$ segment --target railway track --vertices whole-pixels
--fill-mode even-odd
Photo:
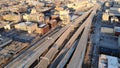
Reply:
[[[74,22],[69,24],[62,28],[54,31],[51,33],[49,33],[44,36],[38,41],[31,45],[32,46],[27,49],[23,51],[25,52],[21,52],[21,54],[12,60],[12,61],[3,67],[8,68],[28,68],[35,63],[38,63],[33,67],[40,68],[47,68],[49,65],[51,68],[56,67],[54,68],[58,67],[56,68],[66,67],[64,66],[68,63],[68,68],[76,68],[76,66],[81,67],[81,62],[83,62],[85,52],[87,44],[87,43],[89,32],[93,18],[97,11],[97,9],[98,8],[94,7],[93,8],[81,16],[77,18]],[[80,55],[77,53],[82,52],[82,60],[79,60],[81,56],[81,53]],[[79,40],[79,41],[77,40],[79,36],[81,36]],[[74,53],[72,57],[73,58],[71,58],[72,53]],[[78,42],[78,46],[76,43],[76,42]],[[70,60],[69,60],[70,58],[72,59]],[[80,65],[75,65],[78,64]],[[67,62],[69,61],[69,63]]]
[[[50,30],[48,33],[47,33],[42,36],[38,35],[36,37],[33,41],[30,42],[32,43],[24,43],[13,40],[11,43],[5,46],[3,46],[5,47],[0,50],[1,58],[3,54],[5,56],[5,55],[9,57],[6,57],[8,58],[4,57],[4,59],[1,60],[0,64],[0,68],[4,67],[5,66],[17,57],[24,53],[26,51],[30,48],[33,47],[34,48],[37,46],[32,46],[35,44],[39,41],[41,40],[41,44],[43,40],[44,42],[46,40],[48,36],[50,36],[60,30],[62,28],[59,26],[55,29]],[[13,36],[14,33],[15,35],[15,31],[17,33],[14,29],[13,33],[4,34],[3,32],[3,34],[6,36],[4,37],[8,36],[6,37],[10,36],[8,37]],[[5,54],[7,54],[11,55],[9,56]]]
[[[87,36],[88,36],[91,25],[90,27],[90,23],[92,23],[92,20],[95,14],[92,13],[97,11],[93,11],[95,10],[94,7],[92,12],[82,25],[81,25],[73,36],[73,38],[72,36],[70,40],[69,41],[69,43],[66,45],[65,46],[62,51],[61,51],[57,57],[51,64],[50,68],[55,68],[53,67],[62,68],[66,66],[66,65],[67,63],[68,65],[67,66],[69,68],[68,66],[69,65],[71,66],[69,67],[72,68],[78,68],[74,66],[76,66],[80,67],[82,65],[78,66],[77,62],[80,63],[80,61],[83,61],[84,58],[81,58],[82,60],[79,60],[81,56],[83,56],[84,57],[84,52],[85,54],[86,47],[82,47],[84,46],[82,45],[87,46],[86,43],[87,45],[87,40],[84,40],[88,38]],[[81,33],[81,37],[80,37],[78,45],[76,44],[73,46],[73,44],[69,45],[70,42],[71,42],[73,41],[70,41],[71,40],[75,39],[74,40],[74,42]],[[81,55],[80,54],[80,50],[82,54],[83,52],[83,55]],[[77,48],[75,47],[74,46],[77,45]],[[83,34],[82,32],[83,30]],[[75,50],[75,52],[73,51]],[[72,59],[71,57],[72,55]],[[68,63],[69,61],[69,64],[68,64]],[[88,35],[85,35],[86,34]],[[73,53],[74,52],[74,55]]]
[[[38,64],[38,68],[40,67],[40,68],[47,68],[48,65],[50,64],[50,62],[54,59],[55,56],[58,53],[59,53],[63,46],[63,44],[66,44],[64,42],[72,36],[70,34],[73,33],[73,31],[75,27],[78,27],[78,26],[74,25],[71,26],[71,27],[68,28],[60,37],[49,50],[47,53],[44,57],[41,57],[42,59],[40,60],[40,63]],[[77,24],[77,22],[75,22]],[[47,60],[45,58],[47,58]],[[84,19],[83,19],[84,20]],[[82,20],[81,21],[82,21]],[[80,21],[79,21],[80,22]],[[48,61],[49,60],[49,61]]]
[[[9,61],[8,61],[4,64],[0,66],[3,67],[5,66],[12,61],[25,52],[32,47],[32,49],[36,48],[38,46],[34,46],[37,42],[41,40],[42,41],[38,43],[40,43],[44,42],[47,38],[48,37],[60,30],[62,28],[59,26],[57,27],[56,28],[51,30],[45,34],[41,36],[39,35],[37,35],[35,39],[29,44],[30,45],[26,47],[23,49],[19,51],[21,52],[14,54],[16,55],[12,55],[14,56],[10,58]],[[9,47],[12,45],[14,44],[10,44]],[[12,43],[15,42],[14,40]],[[24,45],[27,43],[23,44]],[[19,45],[19,42],[18,43]]]
[[[91,24],[95,14],[96,14],[96,9],[98,8],[94,9],[94,10],[85,22],[86,23],[87,23],[83,32],[80,39],[77,47],[71,59],[69,65],[68,63],[67,68],[81,68],[82,66],[82,64],[83,62],[86,49],[86,48],[88,41],[89,32],[91,27]]]

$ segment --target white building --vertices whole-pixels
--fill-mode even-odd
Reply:
[[[99,67],[97,68],[120,68],[120,59],[119,59],[116,57],[105,55],[104,56],[103,54],[99,56],[99,66],[98,64]]]

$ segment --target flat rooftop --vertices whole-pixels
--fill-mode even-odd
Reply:
[[[101,54],[99,57],[99,67],[97,68],[120,68],[119,58],[112,56]]]

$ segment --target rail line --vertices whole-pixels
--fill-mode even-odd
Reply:
[[[83,60],[86,48],[88,36],[92,21],[93,18],[97,11],[97,10],[96,6],[95,9],[93,6],[93,8],[81,16],[79,17],[73,22],[60,29],[58,29],[54,31],[51,32],[53,33],[49,33],[44,36],[36,42],[33,43],[35,44],[33,44],[27,49],[18,56],[15,58],[9,63],[4,67],[7,68],[29,68],[37,59],[38,61],[38,65],[37,63],[36,68],[47,68],[50,64],[50,68],[56,67],[61,68],[61,64],[63,68],[67,63],[68,59],[67,61],[63,61],[67,59],[64,57],[68,57],[66,55],[72,54],[71,53],[71,49],[73,54],[73,52],[74,52],[74,53],[67,67],[70,68],[68,67],[72,68],[76,68],[74,67],[77,66],[81,67],[81,62],[83,61],[82,59],[80,63],[80,61],[81,53],[80,55],[78,54],[80,50],[82,53],[82,58]],[[81,35],[79,42],[77,46],[74,45],[75,41],[77,40],[80,35]],[[77,57],[77,58],[74,57],[78,56]],[[74,48],[77,47],[76,49]],[[75,65],[78,64],[80,65]],[[83,30],[83,34],[82,32]],[[82,46],[82,50],[81,48]],[[75,52],[74,51],[75,50]]]
[[[93,9],[92,13],[91,14],[85,22],[86,23],[87,23],[84,30],[82,35],[80,39],[77,47],[68,65],[67,64],[67,68],[82,68],[82,64],[83,62],[86,49],[86,48],[88,41],[89,34],[92,22],[93,19],[95,14],[96,14],[98,7],[99,6],[95,6]]]
[[[50,31],[42,36],[37,36],[37,38],[36,39],[34,39],[34,41],[31,43],[30,46],[23,50],[17,54],[7,62],[8,63],[2,66],[2,67],[4,67],[9,64],[8,64],[18,57],[24,54],[27,51],[35,49],[36,47],[38,47],[39,45],[37,45],[37,42],[39,42],[39,44],[43,43],[44,41],[47,40],[47,39],[49,36],[52,36],[54,33],[58,32],[61,29],[61,27],[56,27],[56,29],[53,29],[49,31]],[[39,41],[40,41],[40,42]],[[36,44],[36,45],[35,45]]]
[[[44,57],[40,57],[43,59],[41,59],[39,65],[38,63],[38,68],[47,68],[50,63],[54,58],[57,53],[61,51],[60,50],[59,48],[63,47],[63,45],[67,38],[68,40],[69,38],[71,33],[73,33],[73,29],[75,31],[74,27],[75,29],[75,27],[79,27],[77,24],[82,24],[82,21],[89,15],[90,11],[89,11],[87,15],[86,13],[84,17],[84,15],[82,16],[78,19],[77,18],[77,22],[76,20],[75,23],[64,32],[60,37],[54,44],[52,48],[51,46],[51,48]],[[80,26],[81,26],[82,25],[80,25]],[[47,59],[46,60],[46,58],[47,58]]]

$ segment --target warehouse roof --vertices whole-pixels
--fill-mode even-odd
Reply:
[[[102,55],[104,54],[100,55],[99,60],[99,68],[119,68],[119,66],[120,62],[119,64],[118,59],[119,58],[111,56],[107,55]]]

